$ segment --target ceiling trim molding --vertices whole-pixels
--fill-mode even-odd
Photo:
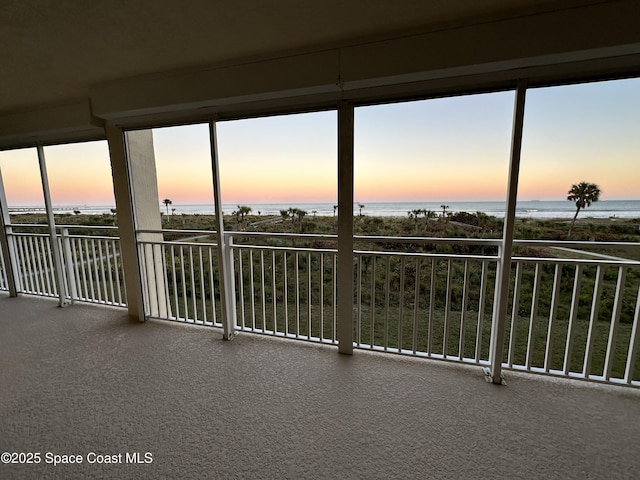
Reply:
[[[637,75],[640,68],[640,1],[593,2],[581,7],[543,12],[383,39],[304,53],[282,53],[274,58],[164,72],[94,84],[87,99],[0,114],[0,148],[87,138],[105,138],[103,125],[106,120],[124,127],[197,121],[212,116],[228,119],[282,112],[331,108],[342,100],[369,103],[511,88],[519,78],[527,78],[530,86]]]

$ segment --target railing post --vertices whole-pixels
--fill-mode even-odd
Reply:
[[[223,338],[230,341],[237,334],[236,325],[236,301],[235,296],[234,269],[232,254],[232,237],[227,239],[224,233],[224,224],[220,186],[219,163],[217,144],[217,137],[215,120],[211,119],[209,123],[212,170],[216,222],[217,242],[217,253],[219,268],[219,277],[221,296],[221,304],[223,320]]]
[[[518,183],[526,91],[526,81],[519,80],[516,92],[508,184],[507,199],[502,244],[499,249],[499,257],[497,265],[495,292],[489,356],[490,368],[485,371],[488,381],[497,384],[503,383],[502,372],[502,365],[506,319],[511,268],[511,263]]]
[[[633,380],[634,375],[635,361],[638,350],[638,341],[640,337],[639,331],[640,315],[640,287],[639,285],[634,316],[632,327],[631,337],[630,339],[628,353],[624,379],[627,384],[631,384]]]
[[[337,272],[337,334],[340,353],[353,354],[353,303],[354,297],[353,258],[353,204],[354,182],[354,106],[347,102],[340,104],[338,111],[338,249]]]
[[[5,272],[9,290],[10,296],[15,297],[21,289],[18,274],[18,270],[16,261],[17,257],[15,249],[15,239],[13,238],[11,224],[5,192],[2,174],[0,169],[0,250],[4,260]]]
[[[70,291],[69,293],[70,297],[70,302],[73,303],[78,298],[76,280],[74,272],[75,268],[72,255],[68,228],[61,228],[61,236],[64,260],[66,267],[67,278]]]
[[[37,149],[43,193],[47,215],[53,261],[58,287],[59,306],[63,307],[66,303],[66,287],[64,279],[64,268],[60,252],[56,230],[55,222],[51,200],[47,171],[43,148],[40,144]]]
[[[233,236],[229,235],[225,239],[224,249],[225,265],[225,271],[227,274],[224,293],[226,302],[228,314],[228,322],[225,318],[225,324],[228,331],[233,333],[236,329],[236,301],[235,278],[235,265],[233,251]]]
[[[606,381],[610,380],[615,357],[615,353],[617,336],[617,332],[620,320],[620,316],[623,300],[623,296],[627,272],[627,267],[620,265],[618,272],[618,276],[617,280],[613,306],[606,352],[603,371],[603,375]]]

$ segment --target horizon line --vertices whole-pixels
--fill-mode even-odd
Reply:
[[[506,200],[457,200],[453,199],[439,200],[354,200],[354,207],[359,203],[380,204],[406,204],[429,203],[506,203]],[[310,204],[315,204],[336,205],[338,202],[324,201],[298,200],[300,201],[288,201],[262,202],[258,201],[242,202],[233,201],[223,202],[223,205],[250,205],[254,204],[265,205]],[[98,207],[109,208],[113,208],[117,206],[113,203],[100,203],[92,204],[87,203],[83,204],[54,204],[53,209],[70,208],[94,208]],[[570,202],[569,200],[563,199],[518,199],[517,202]],[[44,204],[34,204],[8,205],[7,209],[28,208],[45,208]],[[640,201],[640,197],[633,199],[612,199],[600,200],[592,204],[607,202],[635,202]],[[198,206],[209,205],[214,206],[214,202],[190,203],[180,203],[174,202],[169,205],[184,206]],[[165,208],[164,204],[160,201],[158,205]]]

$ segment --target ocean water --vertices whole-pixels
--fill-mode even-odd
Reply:
[[[482,212],[490,216],[504,217],[505,202],[488,201],[468,202],[450,201],[448,202],[366,202],[360,212],[357,201],[354,206],[354,215],[398,217],[407,216],[410,211],[416,209],[427,209],[441,214],[443,204],[448,206],[447,212],[455,213],[464,211],[470,213]],[[541,219],[548,218],[571,218],[575,213],[576,208],[574,203],[569,201],[522,201],[517,203],[516,216]],[[579,218],[640,218],[640,200],[602,200],[580,211]],[[334,216],[334,209],[331,203],[293,203],[253,204],[246,204],[252,208],[252,214],[269,215],[279,215],[280,210],[298,208],[307,211],[307,215]],[[213,215],[214,205],[191,205],[171,204],[169,211],[174,214],[204,214]],[[109,213],[114,206],[60,206],[55,208],[56,213],[73,213],[74,209],[86,214],[98,214]],[[10,213],[43,212],[44,208],[30,207],[9,207]],[[223,204],[224,214],[231,214],[238,206],[234,204]],[[165,205],[159,205],[159,210],[166,214]]]
[[[366,202],[360,212],[357,202],[354,206],[354,215],[400,217],[407,216],[410,211],[416,209],[427,209],[438,213],[442,212],[441,204],[445,204],[449,207],[447,211],[454,213],[465,211],[471,213],[482,212],[488,215],[499,217],[504,217],[505,209],[505,202]],[[570,201],[524,201],[517,203],[516,215],[520,217],[537,218],[570,218],[575,214],[576,206]],[[640,218],[640,200],[625,201],[611,200],[596,202],[579,213],[580,218],[608,218],[612,217],[623,218]],[[292,207],[306,210],[308,215],[326,216],[334,216],[333,204],[325,203],[299,203],[297,204],[248,204],[252,209],[252,214],[269,215],[279,215],[280,210],[287,209]],[[213,214],[213,206],[199,205],[173,205],[176,214]],[[230,214],[236,209],[238,205],[223,205],[224,214]]]

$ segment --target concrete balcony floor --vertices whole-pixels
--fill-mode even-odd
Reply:
[[[231,342],[222,342],[220,330],[153,321],[144,324],[128,322],[124,310],[85,305],[58,308],[52,300],[0,295],[0,452],[42,452],[40,465],[0,465],[0,478],[301,478],[560,479],[633,479],[640,477],[640,390],[507,372],[507,386],[487,385],[479,368],[358,351],[352,356],[339,355],[335,348],[243,334]],[[83,464],[54,466],[45,462],[45,453],[83,455]],[[88,464],[88,453],[122,455],[122,464]],[[151,464],[126,464],[126,452],[152,452]]]

